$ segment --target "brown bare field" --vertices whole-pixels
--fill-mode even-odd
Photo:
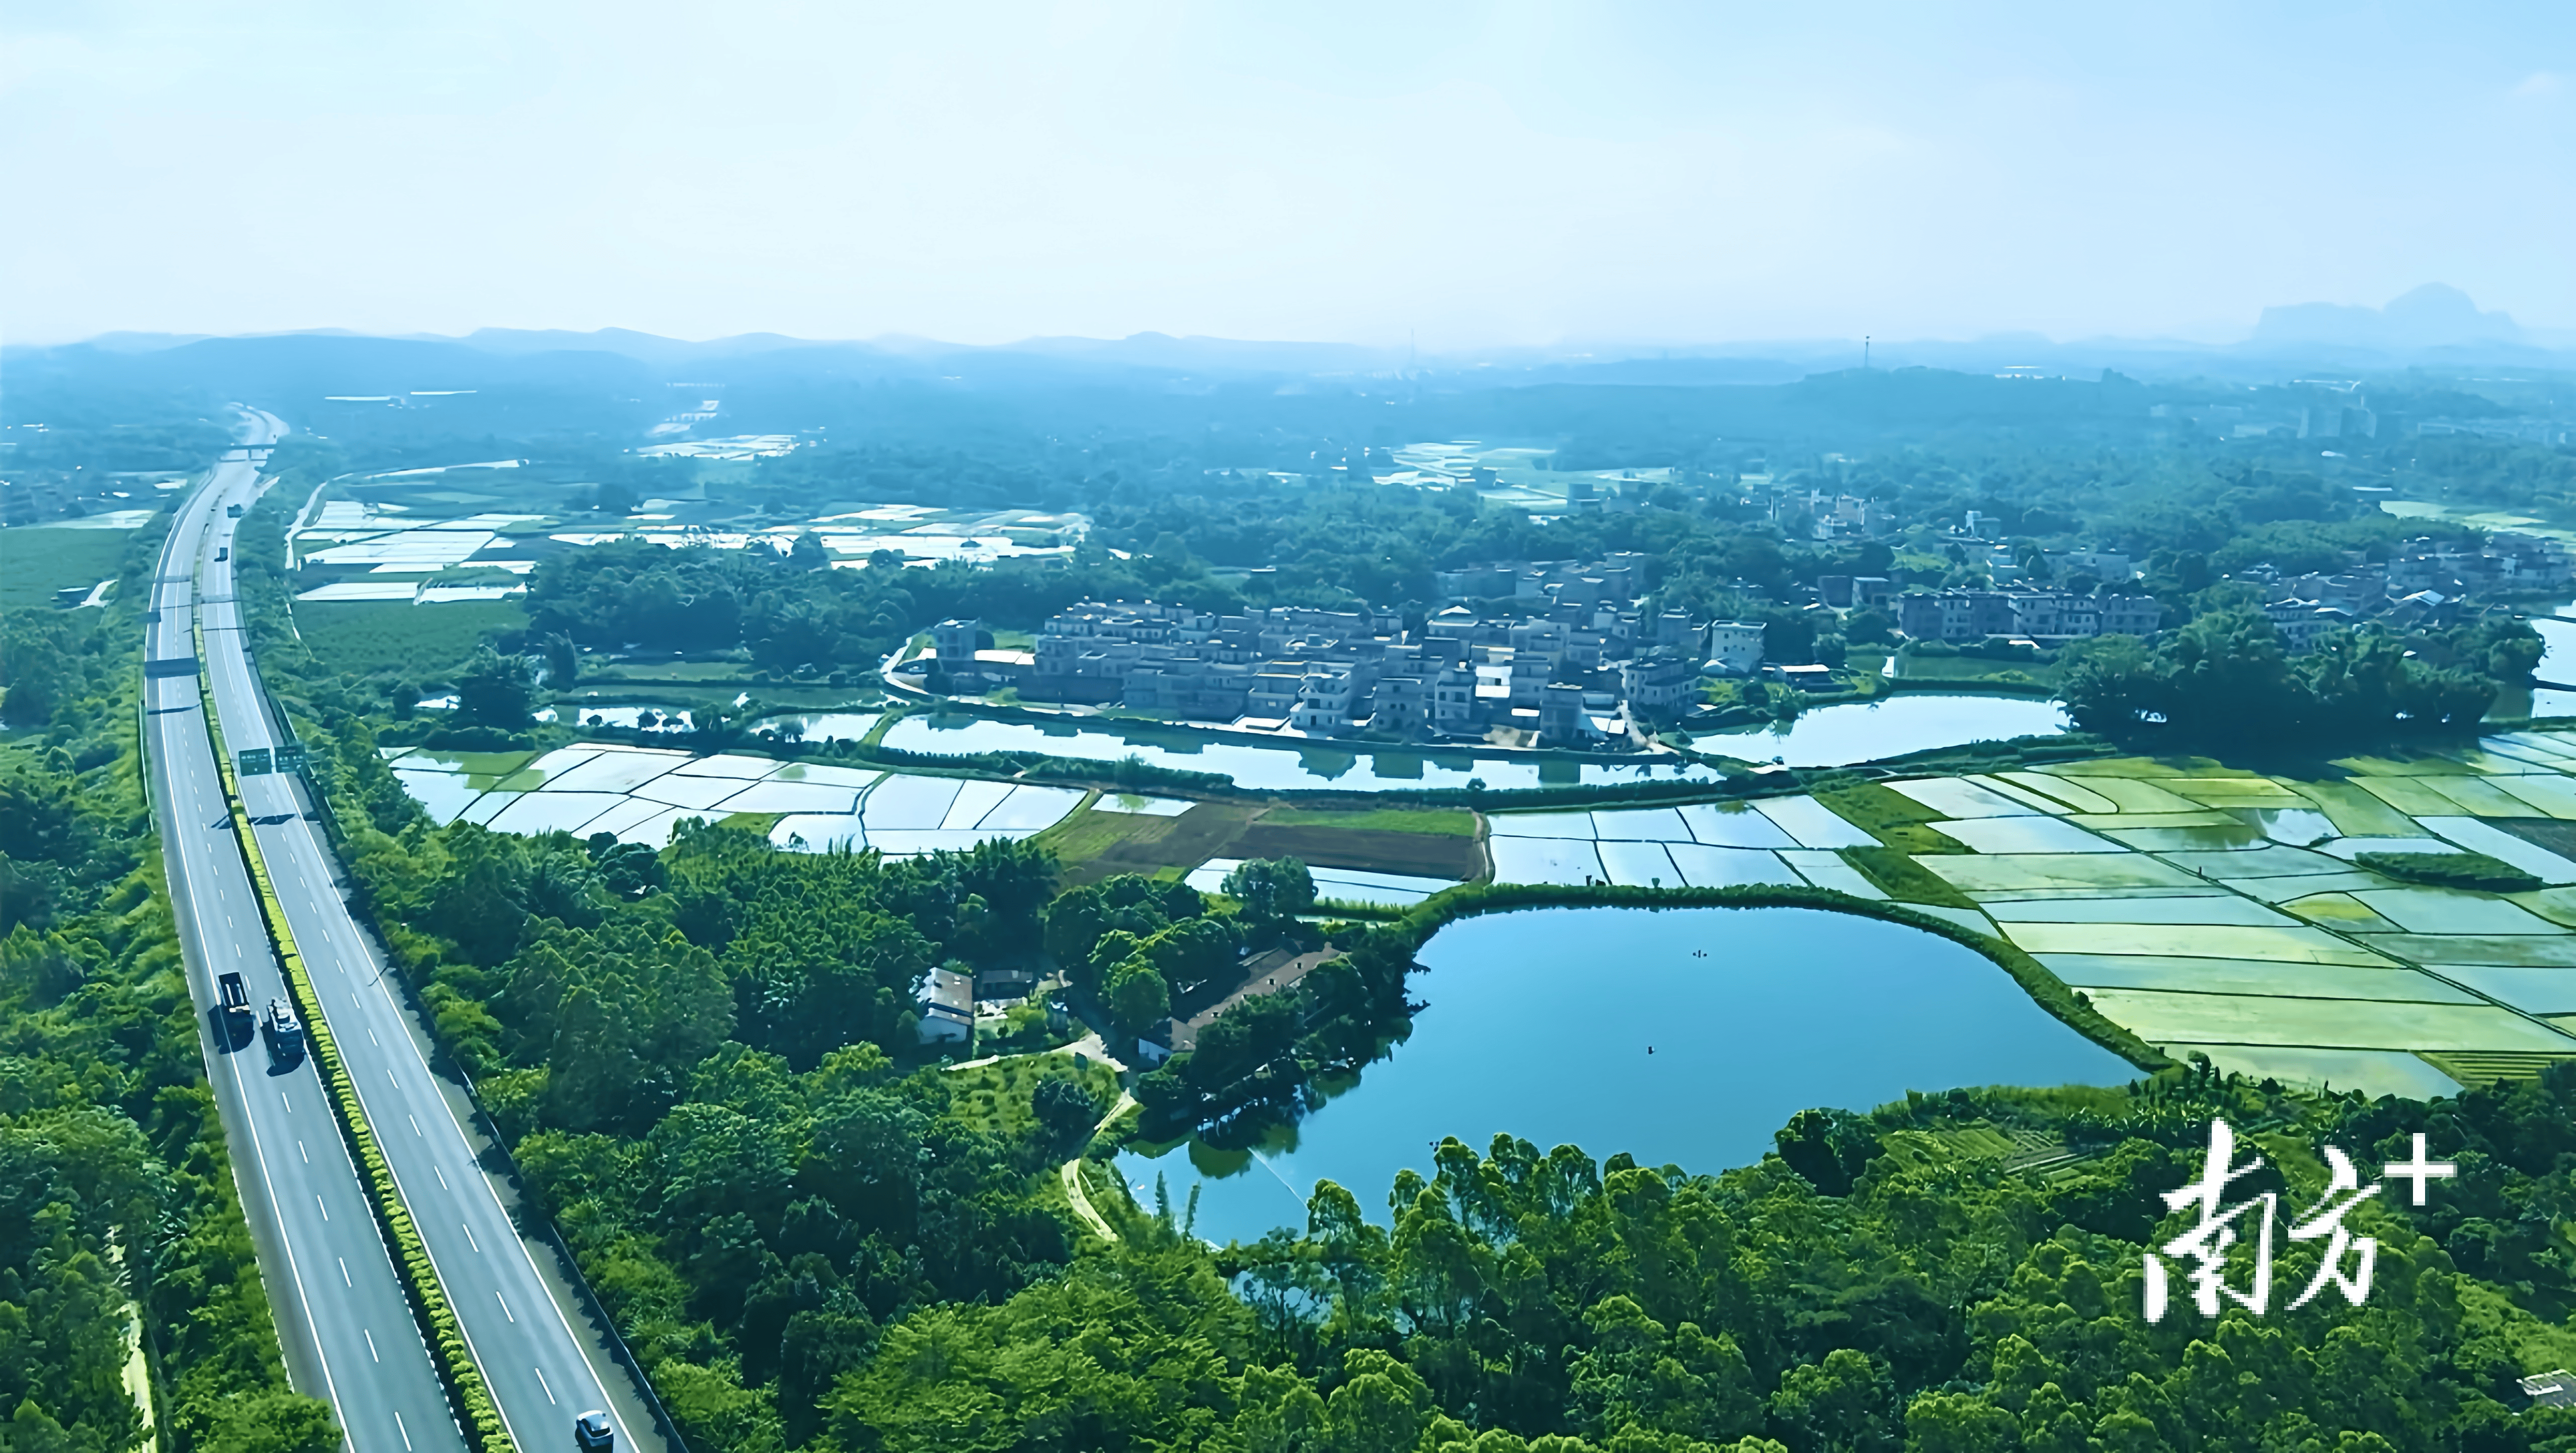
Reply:
[[[1234,840],[1227,856],[1246,858],[1294,857],[1310,865],[1399,874],[1467,879],[1482,871],[1482,858],[1475,838],[1455,835],[1341,828],[1315,825],[1277,825],[1254,820]]]
[[[1137,826],[1109,841],[1084,862],[1068,866],[1065,876],[1070,884],[1088,883],[1119,873],[1152,874],[1165,867],[1189,868],[1215,856],[1241,856],[1229,850],[1260,808],[1226,803],[1200,803],[1178,817],[1164,818],[1134,815]]]

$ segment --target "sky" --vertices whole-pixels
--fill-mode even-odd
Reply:
[[[0,338],[49,344],[116,330],[229,333],[332,327],[382,333],[619,326],[692,339],[763,330],[821,339],[913,335],[970,343],[1140,333],[1418,345],[1427,352],[1499,346],[1987,336],[2242,338],[2266,304],[2377,303],[2436,280],[2542,329],[2576,328],[2576,7],[2557,5],[1434,4],[601,4],[468,0],[415,5],[13,2],[0,10],[0,122],[14,203],[0,237]]]

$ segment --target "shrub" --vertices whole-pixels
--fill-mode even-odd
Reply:
[[[2485,854],[2470,852],[2363,852],[2355,859],[2360,867],[2403,881],[2438,887],[2505,893],[2531,891],[2545,886],[2539,877]]]

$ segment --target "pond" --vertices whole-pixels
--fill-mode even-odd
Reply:
[[[2530,622],[2544,643],[2544,652],[2533,673],[2536,680],[2547,686],[2576,687],[2576,619],[2534,616]],[[2576,605],[2558,607],[2562,616],[2576,612]]]
[[[1426,944],[1412,992],[1428,1002],[1409,1039],[1297,1125],[1277,1129],[1247,1153],[1194,1142],[1151,1158],[1128,1151],[1118,1164],[1146,1208],[1161,1176],[1177,1210],[1200,1184],[1195,1234],[1212,1241],[1253,1240],[1274,1227],[1304,1228],[1304,1203],[1319,1178],[1341,1183],[1379,1223],[1394,1175],[1407,1165],[1429,1175],[1432,1145],[1453,1134],[1481,1154],[1498,1131],[1548,1147],[1572,1142],[1599,1162],[1624,1149],[1642,1163],[1709,1173],[1758,1160],[1793,1114],[1808,1107],[1870,1108],[1915,1091],[1982,1085],[2122,1084],[2137,1071],[2039,1009],[2001,968],[1956,942],[1884,921],[1807,909],[1535,909],[1459,921]]]
[[[1898,694],[1878,702],[1833,704],[1805,711],[1792,722],[1741,731],[1697,733],[1694,738],[1695,750],[1761,762],[1780,760],[1793,767],[1831,766],[1869,761],[1972,742],[2064,733],[2072,723],[2056,702],[2003,696],[1927,692]]]
[[[1548,786],[1602,785],[1650,780],[1718,780],[1722,775],[1710,767],[1679,762],[1671,756],[1641,757],[1634,763],[1598,764],[1480,754],[1474,748],[1406,750],[1310,743],[1274,745],[1207,741],[1174,733],[1142,732],[925,714],[903,717],[880,739],[885,747],[919,753],[953,755],[992,751],[1026,752],[1110,762],[1133,754],[1152,766],[1229,775],[1246,790],[1331,789],[1369,791],[1463,788],[1476,778],[1494,790]]]

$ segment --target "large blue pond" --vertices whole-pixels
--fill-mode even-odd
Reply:
[[[1426,944],[1412,992],[1428,1003],[1409,1039],[1316,1111],[1246,1152],[1191,1143],[1150,1158],[1130,1151],[1119,1165],[1147,1207],[1160,1177],[1177,1207],[1200,1185],[1195,1234],[1218,1243],[1304,1225],[1305,1201],[1320,1178],[1343,1184],[1380,1221],[1395,1173],[1408,1166],[1430,1174],[1432,1146],[1453,1134],[1481,1152],[1498,1131],[1548,1147],[1572,1142],[1599,1160],[1624,1149],[1641,1161],[1708,1173],[1759,1159],[1787,1119],[1807,1107],[1871,1108],[1914,1091],[1991,1084],[2122,1084],[2136,1071],[2036,1007],[2000,967],[1948,939],[1882,921],[1807,909],[1585,909],[1532,910],[1460,921]]]

